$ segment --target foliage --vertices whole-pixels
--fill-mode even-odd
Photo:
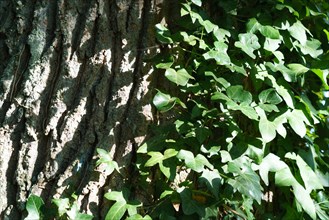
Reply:
[[[329,66],[329,4],[320,0],[305,1],[295,0],[261,0],[253,1],[241,0],[209,1],[191,0],[182,4],[179,24],[170,30],[162,24],[156,25],[157,38],[163,49],[153,60],[160,78],[165,77],[179,92],[159,87],[152,103],[165,118],[169,114],[174,116],[160,121],[160,125],[152,129],[153,137],[139,147],[136,168],[139,173],[138,183],[133,186],[128,183],[119,191],[109,191],[104,197],[112,202],[105,219],[284,219],[329,219],[329,119],[329,88],[328,84]],[[98,149],[99,159],[96,163],[107,176],[115,171],[120,174],[120,168],[108,152]],[[58,208],[58,216],[74,219],[78,212],[76,202],[70,203],[69,199],[52,200]],[[43,200],[32,195],[27,202],[28,219],[42,215]],[[151,200],[146,204],[136,200],[132,192],[133,188],[151,195]]]
[[[140,162],[138,166],[142,175],[157,173],[148,187],[154,187],[156,207],[147,212],[153,219],[180,219],[185,217],[189,219],[229,219],[233,217],[240,219],[329,219],[328,195],[329,179],[328,99],[329,27],[328,12],[329,4],[323,1],[261,1],[192,1],[182,4],[181,13],[182,17],[173,31],[160,24],[156,25],[158,41],[166,48],[154,58],[155,65],[171,84],[179,89],[179,94],[159,88],[152,102],[160,112],[172,111],[175,116],[154,132],[154,137],[139,148]],[[178,178],[184,170],[188,174],[184,179]],[[154,169],[159,168],[160,175]]]
[[[67,198],[59,199],[52,199],[52,204],[55,206],[48,208],[45,207],[44,202],[41,197],[34,195],[30,195],[28,199],[26,205],[26,209],[29,215],[24,219],[27,220],[50,219],[54,219],[54,218],[58,219],[79,220],[89,220],[93,219],[93,216],[80,212],[77,202],[77,196],[72,194],[72,199]],[[53,208],[57,208],[57,213],[53,213]]]

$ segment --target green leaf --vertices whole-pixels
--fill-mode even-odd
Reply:
[[[160,62],[155,65],[157,67],[155,68],[162,69],[167,69],[171,67],[174,62],[174,57],[170,55],[171,56],[161,56],[160,59],[161,59]]]
[[[178,154],[178,151],[174,150],[176,149],[168,148],[170,149],[166,149],[164,153],[164,160],[175,156]]]
[[[103,196],[107,199],[113,201],[126,201],[124,197],[124,191],[112,191],[107,193]]]
[[[249,118],[253,120],[258,120],[258,115],[254,108],[250,106],[247,102],[244,102],[240,104],[238,108],[241,112]]]
[[[230,57],[229,57],[227,53],[228,45],[223,42],[215,42],[214,45],[215,45],[215,49],[213,49],[203,54],[204,59],[209,60],[209,59],[213,59],[216,60],[217,63],[221,65],[227,65],[231,63]]]
[[[261,26],[259,30],[260,30],[260,32],[264,37],[272,39],[278,39],[280,38],[280,34],[278,30],[271,26],[265,25],[267,26]]]
[[[278,93],[284,100],[289,107],[293,109],[294,107],[294,103],[292,98],[287,89],[282,86],[276,86],[275,88]]]
[[[305,73],[310,69],[300,64],[296,63],[292,63],[287,65],[291,71],[293,71],[297,77]]]
[[[260,96],[258,96],[261,103],[269,103],[275,105],[276,105],[282,102],[282,98],[278,95],[274,89],[266,89],[268,90],[264,90],[258,95]]]
[[[179,159],[184,160],[187,167],[190,168],[196,172],[200,173],[201,172],[204,170],[204,166],[206,166],[211,169],[213,169],[213,165],[209,163],[209,162],[203,155],[199,154],[195,157],[194,156],[192,152],[185,150],[180,150],[176,157]]]
[[[301,137],[304,137],[306,133],[306,127],[304,123],[304,122],[308,122],[308,120],[304,114],[302,110],[295,109],[290,113],[288,114],[287,118],[290,125],[292,127],[296,134],[297,134]]]
[[[194,4],[200,7],[202,6],[202,1],[200,0],[191,0],[193,4]]]
[[[224,88],[228,88],[230,85],[230,83],[225,79],[221,77],[217,77],[213,72],[209,71],[205,71],[205,76],[209,76],[213,78],[214,80],[215,78],[215,81],[221,84]]]
[[[298,183],[288,167],[285,168],[280,170],[278,170],[275,174],[275,184],[279,186],[292,186]]]
[[[260,25],[256,18],[252,18],[247,22],[246,26],[247,28],[247,32],[251,33],[255,33],[260,30],[261,26],[261,23]]]
[[[112,205],[105,218],[105,220],[121,220],[121,219],[124,215],[127,209],[127,205],[126,201],[121,201],[123,200],[115,202],[113,205]]]
[[[106,151],[103,149],[98,148],[96,149],[99,156],[99,158],[96,163],[97,166],[104,164],[105,167],[104,168],[105,175],[110,175],[115,169],[117,172],[121,172],[119,171],[119,167],[117,163],[118,162],[113,161],[110,154]]]
[[[163,93],[161,91],[157,91],[159,92],[154,96],[153,100],[153,104],[155,105],[158,110],[163,111],[163,112],[168,111],[173,108],[176,102],[176,98],[172,98],[170,95]]]
[[[209,33],[213,31],[214,29],[218,28],[218,26],[214,24],[210,21],[208,20],[206,20],[200,24],[204,26],[207,33]]]
[[[279,157],[271,153],[264,158],[259,166],[259,172],[262,179],[267,186],[268,186],[269,182],[268,181],[268,172],[276,172],[287,167],[288,167],[287,164],[282,161],[281,161]]]
[[[148,155],[152,157],[145,163],[145,167],[151,167],[162,161],[164,157],[160,152],[149,152]]]
[[[276,111],[274,112],[279,112],[279,110],[276,105],[270,104],[266,104],[260,103],[259,106],[261,108],[265,111],[269,112]]]
[[[256,57],[253,53],[253,52],[261,47],[259,43],[258,42],[258,38],[255,34],[249,33],[245,33],[243,34],[239,34],[239,41],[235,42],[235,46],[242,49],[242,50],[252,58],[255,59]]]
[[[229,183],[233,188],[238,190],[241,193],[254,199],[259,203],[257,204],[261,204],[262,192],[262,188],[260,184],[260,179],[258,175],[252,170],[250,166],[245,164],[241,167],[241,164],[236,164],[238,170],[239,168],[239,174],[236,178],[232,179],[229,179]],[[233,162],[229,162],[229,164],[234,163],[234,160]]]
[[[198,179],[202,182],[205,182],[209,191],[211,191],[216,198],[217,200],[219,197],[219,193],[220,187],[222,183],[222,178],[219,173],[217,169],[212,170],[204,169],[200,178]]]
[[[269,121],[265,118],[261,118],[259,122],[259,130],[261,134],[262,138],[263,139],[265,143],[267,143],[273,140],[276,136],[276,126],[274,122]]]
[[[40,210],[41,208],[44,204],[43,200],[38,196],[34,195],[30,195],[27,201],[26,205],[26,209],[28,213],[28,216],[23,220],[37,220],[41,219],[41,212]]]
[[[211,134],[211,130],[210,132],[209,128],[203,127],[198,127],[195,129],[196,135],[196,137],[200,144],[202,144]]]
[[[228,42],[228,37],[231,37],[231,33],[228,31],[224,29],[220,28],[216,29],[213,32],[213,34],[218,41],[221,42]]]
[[[288,32],[289,30],[290,35],[300,42],[302,45],[306,44],[307,39],[306,30],[307,30],[303,24],[299,21],[297,20],[293,25],[289,27]]]
[[[185,215],[190,215],[194,213],[198,213],[200,217],[205,215],[205,207],[203,207],[203,205],[199,203],[192,198],[192,193],[190,189],[184,188],[182,189],[177,190],[179,193],[182,201],[182,205],[183,211]]]
[[[242,86],[241,85],[237,85],[235,86],[231,86],[227,88],[227,94],[229,98],[233,99],[233,100],[241,103],[245,103],[250,104],[252,101],[252,96],[250,92],[244,90]]]
[[[329,73],[329,71],[327,70],[315,69],[311,69],[311,71],[317,75],[321,80],[324,85],[328,86],[328,82],[327,80]]]
[[[171,68],[168,68],[165,72],[165,74],[166,78],[172,82],[173,82],[178,85],[185,86],[187,83],[189,79],[195,79],[190,75],[189,75],[187,71],[184,68],[177,71]]]
[[[323,54],[323,50],[320,48],[321,44],[321,42],[320,41],[316,39],[311,39],[313,40],[307,40],[305,44],[297,44],[297,45],[301,50],[302,53],[306,55],[310,55],[311,57],[316,58],[322,54]]]
[[[65,199],[53,199],[52,201],[58,208],[58,215],[61,216],[65,214],[68,210],[70,206],[70,203],[68,198],[63,198]]]
[[[139,214],[135,214],[135,215],[129,217],[125,220],[152,220],[152,218],[148,215],[144,216],[144,217]]]
[[[300,174],[303,180],[306,190],[310,193],[312,190],[323,189],[322,185],[320,180],[315,173],[308,164],[306,164],[304,160],[298,155],[297,156],[296,160],[299,170]]]
[[[169,30],[164,26],[161,24],[157,24],[155,25],[156,31],[156,36],[158,40],[162,43],[173,43],[173,40],[171,38],[171,34]]]
[[[73,220],[91,220],[95,218],[91,215],[90,215],[83,213],[77,213],[76,218]]]
[[[315,220],[316,218],[316,212],[314,203],[308,192],[298,183],[296,183],[293,187],[293,191],[296,199],[300,204],[305,211],[311,218]]]
[[[264,44],[264,49],[272,52],[276,51],[280,46],[281,42],[281,40],[272,39],[268,38],[266,38]]]

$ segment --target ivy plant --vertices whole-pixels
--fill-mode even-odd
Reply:
[[[157,39],[164,49],[153,60],[158,71],[154,73],[163,75],[179,92],[159,88],[152,102],[160,113],[168,112],[175,117],[162,120],[163,125],[154,130],[154,137],[144,143],[138,150],[140,161],[138,165],[141,175],[156,175],[145,189],[153,187],[156,207],[146,212],[154,219],[266,219],[329,219],[329,170],[328,76],[329,58],[328,53],[329,27],[328,10],[329,4],[324,1],[275,0],[269,1],[210,1],[192,0],[182,4],[181,11],[181,18],[175,29],[171,30],[161,23],[156,26]]]

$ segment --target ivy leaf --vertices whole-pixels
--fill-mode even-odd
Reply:
[[[70,202],[68,198],[63,198],[65,199],[53,199],[52,201],[57,207],[58,214],[60,217],[65,214],[68,210],[70,206]]]
[[[211,134],[211,130],[210,132],[209,128],[203,127],[197,127],[195,131],[196,133],[196,137],[200,144],[202,144]]]
[[[180,159],[184,160],[187,167],[190,168],[196,172],[200,173],[201,172],[204,170],[204,166],[206,166],[211,169],[213,169],[213,165],[209,163],[209,162],[203,155],[199,154],[198,154],[195,158],[192,152],[185,150],[180,150],[178,154],[177,153],[177,158]]]
[[[328,70],[315,69],[311,69],[313,73],[314,73],[320,78],[324,85],[326,85],[328,88],[327,76],[328,78],[329,72]]]
[[[296,75],[297,76],[301,75],[305,73],[310,69],[306,67],[301,64],[296,63],[292,63],[287,65],[291,71],[295,73]]]
[[[320,55],[323,54],[323,50],[321,49],[319,49],[321,45],[321,43],[320,41],[316,39],[311,39],[313,40],[307,40],[305,44],[301,45],[302,44],[298,44],[296,45],[300,47],[302,53],[306,55],[310,55],[311,57],[316,58]]]
[[[304,123],[304,122],[308,122],[308,120],[304,114],[302,110],[295,109],[290,113],[288,114],[287,118],[290,125],[292,127],[296,134],[297,134],[301,137],[304,137],[306,133],[306,127]]]
[[[160,152],[149,152],[148,155],[152,157],[147,161],[146,160],[145,167],[151,167],[162,161],[164,157],[163,156]]]
[[[276,111],[274,112],[279,112],[279,110],[276,105],[270,104],[266,104],[260,103],[259,106],[261,108],[265,111],[269,112]]]
[[[184,214],[189,215],[193,214],[194,213],[198,213],[200,217],[205,215],[205,207],[192,198],[192,193],[190,189],[184,188],[182,189],[176,190],[179,192],[182,202],[182,206]]]
[[[91,220],[95,218],[91,215],[90,215],[83,213],[77,213],[75,219],[82,220]]]
[[[294,107],[294,103],[292,98],[287,89],[282,86],[277,85],[275,88],[278,93],[284,100],[289,107],[293,109]]]
[[[258,42],[258,38],[255,34],[249,33],[245,33],[243,34],[239,34],[239,41],[234,44],[236,47],[240,48],[247,54],[252,58],[255,59],[256,57],[253,53],[253,52],[261,47],[259,43]]]
[[[163,93],[161,91],[157,91],[159,92],[154,96],[153,100],[153,104],[155,105],[158,110],[163,111],[163,112],[168,111],[173,108],[176,102],[176,98],[172,98],[170,95]]]
[[[258,95],[260,96],[258,96],[261,103],[269,103],[275,105],[276,105],[282,102],[282,98],[278,95],[274,89],[266,89],[268,90],[264,90]]]
[[[259,166],[259,172],[262,179],[267,186],[268,186],[269,182],[268,181],[268,172],[276,172],[284,168],[289,167],[282,161],[281,161],[279,157],[271,153],[264,158]]]
[[[260,30],[260,32],[264,37],[272,39],[278,39],[280,38],[280,34],[278,30],[271,26],[265,25],[267,26],[261,26],[259,30]]]
[[[249,118],[253,120],[258,120],[258,115],[254,108],[250,106],[247,102],[244,102],[240,104],[238,108],[241,112]]]
[[[313,190],[319,189],[323,189],[321,182],[315,173],[308,164],[306,164],[304,160],[298,155],[297,154],[296,162],[298,167],[306,189],[309,193]]]
[[[231,86],[228,88],[227,89],[227,94],[229,98],[233,99],[233,100],[241,103],[245,103],[250,104],[252,101],[252,96],[250,92],[244,90],[242,86],[241,85],[237,85],[235,86]]]
[[[97,152],[99,156],[99,158],[96,163],[97,167],[98,166],[102,164],[104,165],[105,173],[105,175],[109,175],[113,173],[114,169],[115,170],[118,172],[120,172],[119,169],[119,167],[116,161],[113,161],[113,160],[108,152],[103,149],[97,148]]]
[[[265,118],[261,118],[259,122],[259,130],[261,134],[262,138],[263,139],[265,143],[267,143],[273,140],[276,136],[276,127],[275,123],[270,121]]]
[[[266,38],[264,44],[264,49],[272,52],[276,51],[280,46],[281,42],[281,40],[274,39],[268,38]]]
[[[234,179],[230,179],[228,184],[232,185],[232,187],[236,189],[241,193],[254,199],[259,203],[257,204],[261,204],[262,192],[262,188],[260,184],[260,180],[258,175],[252,170],[250,166],[249,166],[245,164],[241,167],[241,171],[240,171],[238,176]],[[228,162],[231,163],[233,162]],[[236,165],[239,166],[241,165]]]
[[[173,43],[173,40],[171,38],[171,34],[169,30],[164,26],[161,24],[157,24],[156,26],[155,24],[156,32],[156,36],[158,40],[162,43]]]
[[[144,217],[139,214],[134,214],[136,215],[133,215],[127,218],[126,220],[152,220],[152,218],[148,215],[144,216]]]
[[[209,191],[211,191],[216,198],[218,199],[219,195],[219,190],[222,183],[222,178],[219,173],[217,169],[212,170],[204,169],[200,178],[198,179],[202,182],[205,182]]]
[[[293,191],[296,199],[301,205],[302,207],[305,211],[311,218],[315,220],[316,218],[316,212],[314,203],[308,192],[298,183],[296,183],[293,187]]]
[[[165,74],[166,78],[172,82],[173,82],[178,85],[185,86],[187,83],[189,79],[193,79],[194,78],[190,75],[188,73],[184,68],[177,71],[171,68],[168,68],[165,72]]]
[[[204,59],[209,60],[209,59],[213,59],[216,60],[217,63],[221,65],[227,65],[231,63],[230,57],[229,57],[227,53],[228,46],[226,43],[217,41],[214,43],[215,47],[215,48],[203,54]]]
[[[27,201],[26,205],[26,209],[28,213],[28,216],[23,220],[37,220],[41,219],[41,212],[40,210],[41,208],[44,204],[43,199],[38,196],[34,195],[30,195]]]
[[[296,21],[293,25],[288,28],[288,30],[291,36],[293,37],[301,43],[301,45],[304,45],[306,43],[307,39],[306,30],[307,30],[303,24],[299,21]]]
[[[155,68],[163,69],[167,69],[171,67],[174,62],[174,57],[170,55],[171,56],[161,56],[160,59],[159,64],[158,62],[155,66],[157,67]]]
[[[232,36],[230,35],[232,34],[228,31],[224,29],[220,28],[216,29],[213,32],[213,34],[218,41],[221,42],[228,42],[228,37]]]
[[[247,32],[251,33],[255,33],[260,30],[261,25],[259,23],[256,18],[252,18],[247,22],[246,26],[247,28]]]
[[[293,175],[288,167],[285,168],[280,170],[278,170],[275,174],[275,184],[279,186],[292,186],[296,184],[297,182]]]
[[[194,4],[200,7],[202,6],[202,1],[200,0],[191,0],[193,4]]]
[[[105,220],[121,220],[121,219],[124,215],[127,209],[127,205],[126,201],[120,200],[119,200],[112,205],[105,218]]]

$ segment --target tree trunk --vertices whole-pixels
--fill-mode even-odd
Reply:
[[[50,203],[52,198],[68,197],[74,192],[80,194],[78,199],[81,209],[93,214],[96,219],[102,219],[108,207],[104,205],[104,194],[109,189],[120,189],[125,181],[133,181],[132,163],[134,163],[136,148],[147,134],[148,126],[153,120],[151,105],[153,83],[150,64],[143,63],[144,54],[154,54],[156,48],[154,38],[154,25],[163,16],[159,14],[160,0],[77,0],[63,1],[29,0],[15,1],[5,0],[0,2],[0,166],[0,219],[19,219],[23,217],[23,211],[27,197],[31,194],[40,195],[46,203]],[[122,175],[114,175],[107,177],[95,171],[96,147],[108,150],[120,166]]]

